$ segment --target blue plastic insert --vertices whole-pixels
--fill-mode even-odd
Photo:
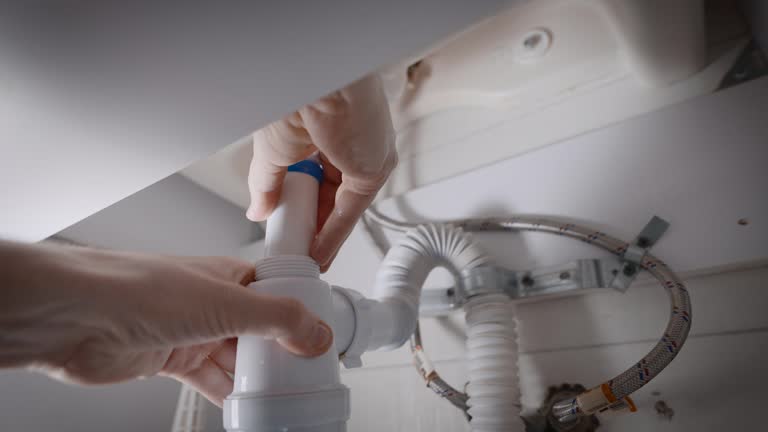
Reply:
[[[302,173],[307,174],[313,177],[321,184],[323,180],[323,170],[320,164],[312,160],[303,160],[288,167],[287,170],[289,172],[298,172]]]

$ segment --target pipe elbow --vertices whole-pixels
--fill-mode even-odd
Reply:
[[[469,234],[458,228],[447,225],[430,225],[419,226],[407,232],[404,240],[388,252],[376,277],[373,296],[379,303],[376,313],[378,322],[383,323],[383,329],[379,330],[382,325],[377,325],[377,336],[374,342],[375,349],[394,349],[403,345],[414,332],[418,317],[419,301],[422,287],[428,276],[436,267],[445,267],[456,276],[463,270],[489,264],[491,260],[474,242]]]

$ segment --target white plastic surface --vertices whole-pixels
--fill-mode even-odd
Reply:
[[[349,417],[349,390],[342,386],[334,390],[283,395],[256,396],[245,398],[231,398],[226,401],[224,413],[224,423],[230,431],[287,432],[346,432],[345,422]]]
[[[301,357],[287,351],[275,341],[258,336],[241,336],[238,341],[233,393],[224,401],[224,426],[228,431],[261,432],[344,432],[349,414],[349,391],[340,381],[337,349],[330,349],[320,356],[312,358]],[[256,282],[249,285],[250,289],[263,294],[295,298],[326,323],[334,323],[334,308],[329,285],[319,279],[318,265],[307,255],[315,232],[319,183],[312,175],[290,171],[286,176],[278,205],[268,220],[265,241],[265,258],[256,264]]]
[[[296,255],[307,256],[316,231],[316,220],[318,196],[318,181],[310,175],[298,172],[288,172],[285,178],[280,199],[277,206],[267,221],[267,225],[265,241],[265,256]]]
[[[335,286],[332,290],[333,315],[334,319],[332,324],[334,335],[334,343],[338,353],[341,354],[345,352],[351,344],[355,333],[355,313],[352,305],[346,295],[342,294]]]
[[[703,0],[594,0],[590,1],[542,0],[516,5],[474,26],[433,51],[416,58],[410,58],[384,71],[395,123],[400,126],[442,110],[460,107],[479,106],[500,108],[510,111],[552,102],[606,80],[618,80],[625,74],[645,85],[662,86],[688,77],[705,67],[707,58],[707,41],[705,32]],[[408,74],[407,68],[418,60],[420,64]]]
[[[344,431],[349,412],[348,389],[340,383],[337,351],[333,349],[316,358],[305,358],[289,353],[275,341],[255,336],[239,337],[233,393],[226,399],[224,407],[224,418],[225,428],[230,431],[267,432],[311,431],[315,432]],[[255,282],[248,287],[260,293],[294,297],[302,300],[306,307],[327,322],[334,322],[329,285],[319,279],[304,277],[280,277]],[[323,410],[318,411],[317,406],[322,406]]]
[[[423,51],[381,70],[398,135],[397,139],[400,162],[382,196],[393,196],[499,161],[714,91],[740,54],[748,37],[743,21],[733,6],[710,13],[706,36],[703,29],[701,0],[668,1],[664,0],[539,0],[520,2],[429,51]],[[183,172],[201,185],[243,207],[248,205],[245,172],[230,168],[250,156],[250,147],[246,144],[238,151],[233,149]],[[532,49],[523,49],[526,39],[539,30],[547,33]],[[422,60],[414,75],[414,85],[407,84],[408,67],[418,60]]]
[[[317,358],[305,358],[289,353],[275,341],[253,336],[239,337],[234,390],[234,394],[251,392],[262,393],[278,392],[283,393],[314,391],[339,385],[337,355],[332,349]],[[333,311],[328,284],[318,279],[291,277],[286,277],[254,282],[248,287],[258,293],[299,298],[306,307],[327,322],[333,322]]]
[[[603,15],[619,45],[620,53],[628,69],[643,84],[651,86],[662,86],[684,79],[697,72],[705,66],[707,61],[707,36],[705,30],[704,0],[598,0],[593,3]]]

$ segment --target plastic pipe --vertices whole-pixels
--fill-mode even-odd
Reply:
[[[224,426],[227,431],[258,432],[345,432],[350,412],[348,390],[340,381],[337,352],[331,350],[316,358],[299,357],[283,349],[276,341],[254,336],[241,336],[238,341],[233,393],[224,401]],[[315,161],[304,161],[289,168],[284,181],[283,192],[275,210],[267,221],[265,258],[256,264],[256,280],[248,287],[260,293],[296,298],[323,320],[334,323],[334,306],[329,285],[319,279],[319,267],[307,254],[315,231],[318,189],[323,174],[320,167]]]
[[[312,160],[305,160],[289,167],[282,188],[280,201],[267,221],[267,229],[265,235],[265,257],[272,257],[288,255],[308,256],[310,247],[316,231],[316,224],[319,184],[322,180],[322,169],[318,163]]]
[[[465,306],[467,329],[467,346],[469,381],[466,391],[468,396],[467,402],[470,425],[473,432],[501,432],[524,431],[525,425],[520,417],[518,367],[518,348],[514,305],[508,296],[501,294],[473,296]]]
[[[174,416],[171,432],[204,432],[205,426],[205,402],[203,398],[197,391],[187,384],[182,384]]]
[[[377,312],[379,321],[390,322],[395,325],[375,328],[370,349],[395,349],[408,341],[415,329],[418,316],[418,306],[421,289],[429,273],[438,266],[443,266],[456,275],[462,270],[477,267],[491,261],[462,230],[444,225],[423,225],[407,232],[404,240],[398,245],[389,250],[377,274],[373,297],[381,302],[382,306]]]
[[[514,310],[509,298],[503,295],[480,295],[472,298],[465,307],[468,330],[469,379],[467,404],[473,431],[485,432],[506,431],[522,431],[525,427],[519,416],[519,388],[517,376],[517,338]],[[426,225],[407,231],[404,241],[389,250],[377,275],[374,295],[391,315],[380,319],[396,324],[382,327],[379,338],[373,338],[370,348],[392,349],[402,345],[414,332],[418,315],[418,302],[422,286],[429,273],[437,266],[444,266],[456,276],[462,271],[489,264],[490,260],[462,230],[445,225]],[[439,377],[427,360],[419,365],[426,380],[430,383]]]
[[[352,300],[337,287],[332,287],[332,293],[333,314],[334,320],[332,324],[334,335],[334,341],[337,352],[342,355],[347,352],[352,343],[357,329],[355,307]]]

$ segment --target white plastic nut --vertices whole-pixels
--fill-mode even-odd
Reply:
[[[355,327],[351,343],[348,348],[344,352],[340,354],[340,359],[343,365],[348,369],[361,367],[362,363],[361,356],[368,348],[372,330],[372,324],[371,311],[377,301],[368,299],[358,292],[353,290],[335,286],[333,286],[333,290],[343,295],[349,302],[352,306],[355,316]]]

